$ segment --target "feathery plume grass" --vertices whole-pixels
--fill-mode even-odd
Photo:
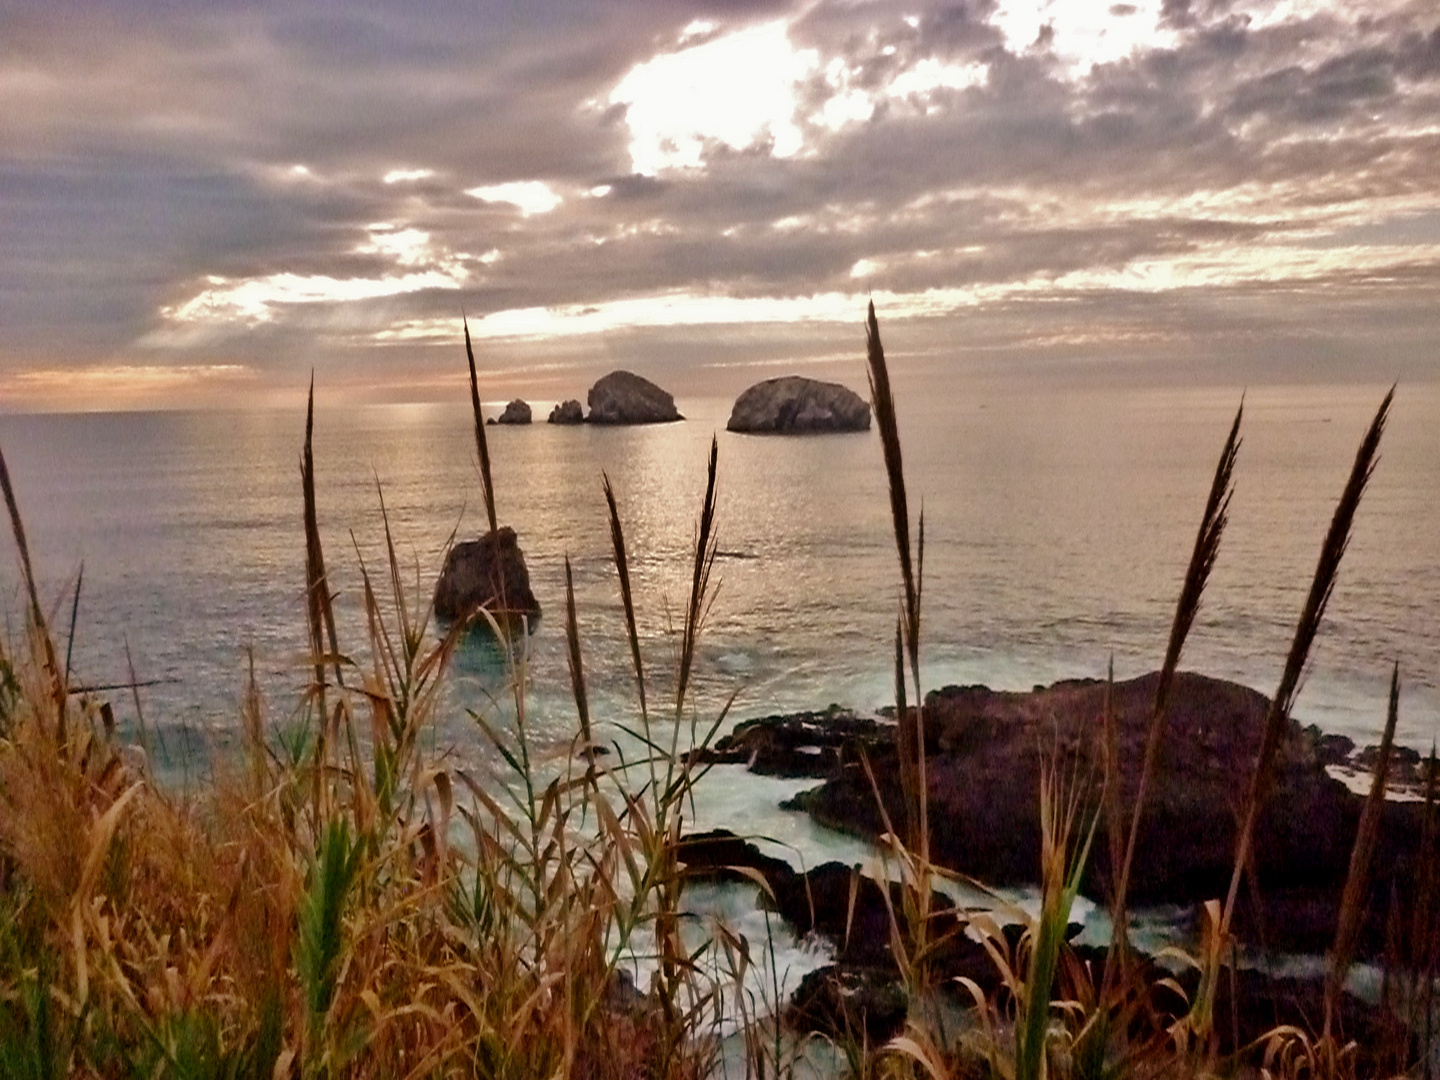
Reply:
[[[918,525],[918,553],[912,549],[909,512],[896,410],[873,301],[868,305],[866,327],[867,366],[871,395],[888,480],[893,529],[902,577],[901,632],[897,633],[897,653],[902,648],[908,660],[916,699],[913,710],[906,707],[903,680],[897,673],[897,743],[901,765],[902,787],[906,789],[908,818],[911,823],[910,844],[923,865],[929,863],[928,781],[926,769],[922,689],[919,670],[919,645],[921,613],[923,554],[923,511]],[[928,921],[928,888],[921,900]]]
[[[611,534],[613,555],[617,573],[628,639],[630,647],[642,722],[648,725],[648,710],[646,698],[646,681],[637,627],[627,551],[613,486],[608,475],[602,472],[603,490],[607,505]]]
[[[491,466],[479,395],[475,362],[467,318],[463,320],[465,344],[469,371],[470,394],[479,464],[482,482],[482,491],[490,532],[498,532],[498,527],[491,473]]]
[[[46,675],[51,684],[49,693],[55,709],[54,736],[59,743],[66,742],[66,707],[68,696],[55,651],[40,602],[24,527],[3,451],[0,451],[0,489],[3,493],[10,519],[12,533],[19,555],[30,608],[33,636],[38,642]]]
[[[579,719],[581,740],[585,749],[588,753],[593,741],[577,619],[571,563],[568,554],[564,560],[566,587],[566,623],[567,657],[573,695]]]
[[[1255,824],[1268,792],[1274,763],[1310,651],[1338,577],[1339,566],[1347,548],[1355,513],[1378,461],[1378,450],[1395,392],[1393,385],[1385,396],[1358,449],[1354,464],[1323,544],[1311,586],[1281,678],[1267,714],[1257,761],[1243,806],[1232,875],[1222,915],[1221,932],[1228,935],[1235,907],[1241,876],[1248,862]]]
[[[1174,616],[1170,636],[1156,688],[1147,729],[1143,760],[1123,858],[1119,864],[1111,910],[1114,926],[1112,945],[1122,967],[1128,946],[1127,917],[1128,889],[1147,795],[1153,777],[1173,683],[1186,640],[1197,615],[1208,579],[1216,560],[1234,492],[1233,475],[1241,440],[1239,434],[1243,413],[1243,400],[1232,424],[1216,468]],[[1118,761],[1109,780],[1119,788]],[[1111,963],[1107,962],[1107,985],[1110,981]]]
[[[717,539],[715,535],[716,485],[718,454],[718,438],[712,436],[707,472],[707,483],[697,530],[692,573],[692,584],[683,628],[676,696],[676,718],[680,718],[688,689],[698,635],[706,617],[713,594],[709,586],[717,548]]]
[[[1398,720],[1399,682],[1397,662],[1392,672],[1388,711],[1370,790],[1359,821],[1341,901],[1336,933],[1325,984],[1322,1038],[1330,1038],[1337,1020],[1339,999],[1353,956],[1367,899],[1371,863],[1377,842],[1385,800],[1395,732]]]

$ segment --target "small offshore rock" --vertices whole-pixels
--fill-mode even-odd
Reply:
[[[845,386],[798,376],[786,376],[763,381],[749,388],[736,400],[726,430],[742,433],[803,434],[864,431],[870,428],[871,412],[868,402]]]
[[[625,370],[616,370],[598,380],[590,390],[586,399],[590,408],[588,421],[597,424],[639,424],[669,422],[684,419],[675,406],[673,396],[648,380]]]
[[[477,539],[456,544],[449,552],[435,589],[433,605],[436,617],[446,620],[471,617],[484,607],[502,623],[515,623],[527,617],[532,625],[540,617],[540,606],[531,590],[527,567],[514,530],[506,525]]]
[[[564,425],[575,425],[582,424],[585,419],[582,406],[578,400],[569,399],[555,405],[550,412],[547,422],[551,424]]]
[[[490,419],[487,423],[491,425],[529,425],[532,421],[532,410],[528,403],[519,398],[509,402],[499,417]]]

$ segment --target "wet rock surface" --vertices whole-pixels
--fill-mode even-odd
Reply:
[[[483,606],[503,624],[513,626],[527,618],[532,625],[540,618],[540,606],[531,590],[527,567],[514,530],[506,525],[475,539],[454,545],[448,553],[435,589],[433,604],[436,617],[448,621],[473,617]]]
[[[741,722],[730,734],[716,741],[713,746],[694,755],[699,762],[714,764],[744,764],[754,774],[790,778],[828,778],[836,773],[848,752],[852,759],[859,751],[892,741],[891,725],[833,704],[824,710],[771,716]]]
[[[624,370],[618,370],[606,375],[596,382],[587,395],[590,423],[607,425],[656,423],[683,420],[675,406],[673,396],[649,380]]]
[[[733,432],[763,434],[808,434],[863,431],[870,428],[871,414],[868,402],[843,385],[797,376],[786,376],[763,381],[747,389],[735,402],[726,429]]]
[[[1057,753],[1065,774],[1092,778],[1091,803],[1098,801],[1105,687],[1099,680],[1063,681],[1028,693],[994,691],[981,686],[948,687],[927,696],[924,713],[933,856],[940,865],[1000,887],[1034,884],[1038,875],[1040,841],[1039,788],[1042,760]],[[1183,672],[1176,680],[1132,872],[1131,906],[1178,905],[1196,910],[1205,900],[1226,895],[1233,862],[1237,813],[1254,769],[1268,698],[1244,686]],[[1244,941],[1282,952],[1322,954],[1331,944],[1363,799],[1325,771],[1342,757],[1343,745],[1290,721],[1278,756],[1275,781],[1259,821],[1253,850],[1258,889],[1243,888],[1234,928]],[[845,734],[822,733],[806,744],[811,729],[824,728],[823,714],[801,714],[745,724],[715,750],[780,775],[813,775],[825,781],[786,804],[833,828],[873,840],[884,830],[875,794],[857,753],[845,754]],[[1391,801],[1385,805],[1361,946],[1362,954],[1375,956],[1384,948],[1384,925],[1392,891],[1405,911],[1417,877],[1421,806]],[[1113,696],[1124,807],[1133,806],[1157,675],[1115,684]],[[851,746],[864,747],[891,821],[900,823],[904,814],[892,725],[881,723],[850,736]],[[1098,835],[1082,888],[1087,895],[1103,899],[1109,888],[1108,844]],[[841,711],[837,730],[854,717]]]

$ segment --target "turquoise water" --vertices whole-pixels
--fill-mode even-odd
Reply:
[[[779,439],[726,434],[727,400],[680,400],[686,423],[631,429],[489,428],[500,518],[518,529],[545,617],[531,641],[528,707],[542,739],[567,740],[575,724],[563,654],[563,557],[573,562],[587,672],[599,716],[620,720],[635,710],[601,486],[602,470],[614,481],[631,551],[646,659],[663,699],[673,666],[709,440],[719,435],[719,585],[696,667],[697,706],[708,716],[733,694],[736,717],[839,703],[867,708],[887,701],[898,576],[877,435]],[[924,677],[931,686],[960,680],[1016,689],[1066,676],[1101,676],[1112,653],[1121,678],[1158,666],[1201,506],[1240,389],[1089,387],[1059,391],[994,378],[972,387],[923,372],[896,380],[912,506],[926,511]],[[298,464],[304,417],[286,412],[0,416],[0,428],[43,588],[63,637],[76,570],[85,564],[74,666],[90,684],[125,680],[127,642],[139,678],[169,680],[141,692],[147,722],[177,748],[223,744],[233,727],[249,647],[275,716],[287,713],[304,681],[303,550]],[[1296,714],[1300,719],[1371,742],[1383,717],[1389,665],[1398,660],[1403,683],[1401,739],[1427,749],[1440,717],[1440,387],[1403,386]],[[1184,660],[1188,667],[1273,690],[1334,503],[1382,386],[1250,388],[1230,531]],[[450,535],[474,535],[483,521],[468,411],[461,405],[325,410],[322,386],[315,441],[320,521],[342,614],[342,648],[363,652],[358,561],[383,565],[382,493],[411,592],[426,599]],[[473,734],[463,712],[497,691],[494,657],[463,651],[441,739],[464,744]],[[0,582],[11,628],[20,618],[16,562],[6,557]],[[116,712],[133,722],[134,705],[120,695]]]

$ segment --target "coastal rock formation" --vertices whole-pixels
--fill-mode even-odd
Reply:
[[[582,406],[578,400],[569,399],[555,405],[550,412],[547,422],[551,424],[566,425],[575,425],[582,424],[585,419]]]
[[[531,591],[527,567],[514,530],[506,525],[475,540],[455,544],[450,550],[436,585],[433,603],[436,617],[449,621],[471,617],[484,607],[503,625],[515,626],[527,618],[532,628],[540,616],[540,605]]]
[[[516,399],[509,402],[499,417],[490,419],[487,424],[514,425],[526,425],[532,423],[532,410],[528,403],[520,399]]]
[[[725,829],[683,836],[675,852],[687,880],[757,884],[752,874],[764,880],[768,892],[761,896],[797,934],[819,934],[835,947],[835,961],[804,976],[782,1013],[788,1027],[844,1039],[866,1035],[872,1042],[887,1040],[902,1029],[910,1007],[905,984],[891,949],[891,918],[899,918],[907,949],[913,942],[899,885],[891,882],[888,902],[880,883],[855,869],[832,861],[802,873]],[[1235,1017],[1239,1029],[1219,1025],[1222,1054],[1230,1054],[1262,1038],[1277,1022],[1308,1029],[1322,1010],[1323,981],[1319,978],[1271,977],[1259,969],[1241,968],[1218,988],[1217,1015]],[[932,971],[947,983],[963,976],[991,998],[1006,991],[1001,972],[984,946],[966,933],[949,898],[933,893],[930,934]],[[1345,995],[1340,1002],[1341,1029],[1360,1043],[1359,1060],[1371,1065],[1371,1052],[1406,1038],[1389,1009]],[[1073,922],[1066,929],[1066,950],[1080,966],[1098,974],[1106,962],[1106,949],[1077,942],[1083,927]],[[1135,984],[1159,988],[1158,1008],[1173,1009],[1177,1001],[1159,982],[1167,974],[1141,954],[1130,959],[1144,969]],[[1019,946],[1024,927],[1013,922],[999,927],[1011,955]],[[1178,978],[1193,1000],[1199,975],[1189,969]],[[1379,1069],[1366,1067],[1357,1075],[1380,1075]]]
[[[862,431],[870,428],[871,416],[869,403],[843,385],[797,376],[786,376],[764,381],[749,388],[736,400],[726,428],[731,432],[789,434]]]
[[[1026,693],[1001,692],[978,686],[945,688],[927,696],[924,713],[933,856],[942,865],[1000,887],[1034,883],[1040,850],[1039,781],[1043,757],[1057,753],[1064,775],[1101,776],[1103,681],[1064,681]],[[1157,767],[1141,826],[1129,897],[1134,905],[1176,904],[1192,907],[1227,892],[1236,838],[1235,814],[1254,766],[1269,699],[1247,687],[1183,672],[1174,685]],[[1320,953],[1331,944],[1363,800],[1326,772],[1340,746],[1291,720],[1282,741],[1270,798],[1258,820],[1254,851],[1262,911],[1250,908],[1251,889],[1242,890],[1236,928],[1243,937],[1286,951]],[[826,781],[787,803],[828,826],[873,839],[884,829],[870,780],[859,759],[864,747],[891,821],[902,822],[904,813],[892,726],[882,724],[875,739],[856,731],[853,752],[816,738],[807,752],[800,737],[812,721],[775,717],[735,733],[757,762],[774,761],[777,746],[791,759],[814,757]],[[1362,949],[1373,955],[1383,946],[1385,919],[1392,887],[1404,911],[1415,888],[1421,810],[1417,804],[1390,802],[1385,806]],[[1133,806],[1157,674],[1114,685],[1122,805]],[[1086,895],[1103,899],[1109,888],[1108,845],[1101,836],[1094,846],[1084,883]],[[1098,799],[1098,779],[1086,793],[1093,807]]]
[[[893,729],[875,718],[862,716],[833,703],[825,710],[771,716],[742,722],[729,734],[718,739],[713,746],[695,752],[696,762],[710,764],[745,764],[751,773],[776,777],[825,779],[835,774],[840,764],[842,751],[848,744],[853,750],[888,744],[893,738]]]
[[[617,370],[601,378],[589,391],[587,401],[590,409],[588,421],[597,424],[639,424],[675,421],[684,419],[676,409],[673,397],[655,384],[628,371]]]

